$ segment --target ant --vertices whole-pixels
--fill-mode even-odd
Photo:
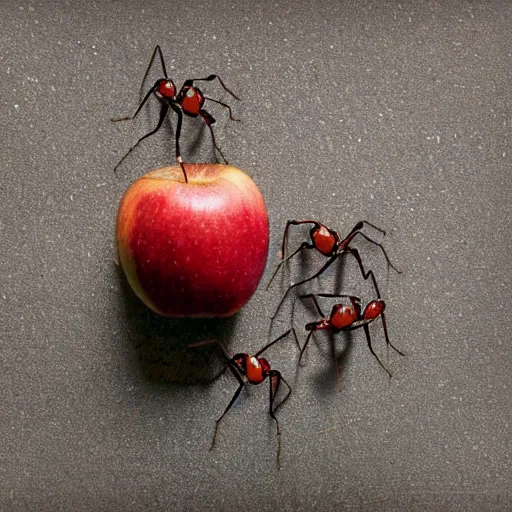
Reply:
[[[392,348],[399,354],[403,356],[405,355],[393,345],[389,339],[385,315],[385,302],[381,298],[368,302],[363,310],[361,300],[358,296],[345,294],[334,294],[322,293],[318,294],[308,294],[299,296],[300,299],[312,299],[316,309],[322,319],[306,324],[305,329],[309,331],[304,344],[300,352],[299,361],[299,365],[307,346],[314,332],[321,330],[329,330],[331,333],[336,334],[342,331],[347,332],[363,327],[365,333],[369,349],[380,365],[387,373],[391,379],[392,374],[383,364],[373,349],[370,335],[369,324],[379,318],[381,319],[386,344]],[[337,303],[332,306],[331,313],[327,316],[322,312],[317,299],[318,297],[333,298],[350,298],[351,306]],[[338,387],[341,392],[339,364],[336,362],[337,375],[338,379]]]
[[[110,119],[114,122],[132,120],[136,117],[153,92],[161,102],[159,120],[156,128],[139,139],[125,154],[114,168],[114,173],[131,152],[145,139],[156,133],[161,127],[170,108],[177,114],[178,118],[175,135],[176,147],[176,159],[182,170],[185,182],[188,182],[187,176],[181,155],[179,143],[183,118],[183,114],[192,117],[201,117],[209,129],[214,147],[227,165],[228,162],[216,142],[212,126],[216,121],[212,115],[202,108],[206,100],[219,104],[228,109],[231,121],[240,121],[233,116],[231,108],[228,104],[204,95],[193,83],[197,81],[212,81],[217,79],[226,92],[239,101],[238,96],[228,89],[220,77],[214,74],[204,78],[189,79],[184,82],[179,92],[173,81],[168,76],[161,48],[158,44],[154,50],[142,81],[142,88],[155,58],[158,53],[161,62],[164,78],[158,79],[147,93],[133,115]]]
[[[270,363],[266,359],[259,356],[269,348],[293,332],[297,346],[300,347],[296,334],[294,329],[290,329],[266,345],[252,356],[246,353],[239,353],[233,356],[229,352],[222,343],[216,340],[209,340],[196,343],[189,345],[189,347],[196,347],[214,343],[218,345],[224,353],[228,361],[225,367],[216,375],[211,380],[211,382],[217,379],[229,368],[239,383],[239,385],[227,407],[218,419],[217,418],[214,432],[209,450],[213,449],[215,442],[219,424],[224,417],[231,408],[240,394],[242,390],[248,383],[256,385],[261,384],[268,378],[270,386],[269,401],[269,414],[276,423],[277,437],[278,441],[277,450],[277,465],[280,470],[280,452],[281,448],[280,439],[280,429],[278,420],[275,414],[276,410],[288,399],[291,393],[291,388],[278,370],[271,369]],[[287,386],[288,390],[284,398],[277,405],[273,405],[281,383],[282,382]]]
[[[350,246],[354,238],[359,235],[382,250],[388,266],[397,272],[401,273],[391,262],[382,244],[376,241],[361,231],[366,224],[386,236],[386,232],[366,220],[362,220],[355,225],[343,240],[338,233],[315,220],[288,220],[285,227],[280,254],[281,261],[274,272],[267,286],[267,291],[283,264],[305,249],[314,249],[324,256],[329,258],[325,264],[313,275],[301,281],[291,284],[282,298],[274,314],[270,319],[274,320],[286,298],[291,290],[320,276],[342,255],[350,253],[355,257],[362,275],[366,281],[370,276],[379,300],[381,297],[373,270],[366,272],[358,250]],[[304,224],[312,224],[309,234],[311,241],[305,241],[290,255],[285,258],[290,225],[302,225]]]

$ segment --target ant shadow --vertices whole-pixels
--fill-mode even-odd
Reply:
[[[180,139],[180,144],[183,149],[185,163],[190,163],[189,160],[199,153],[209,137],[205,134],[206,124],[197,118],[184,118]],[[174,125],[173,113],[169,112],[160,131],[160,140],[156,143],[163,151],[164,155],[164,162],[160,165],[178,165],[176,161],[175,142],[176,133]],[[154,107],[146,109],[146,125],[150,127],[156,126]],[[217,163],[221,163],[212,145],[210,149],[212,160]],[[193,138],[186,136],[193,131],[195,134]],[[143,141],[141,145],[142,147],[146,141]],[[167,146],[164,151],[164,144]],[[137,144],[137,149],[141,151]]]
[[[329,333],[329,357],[326,353],[325,358],[330,360],[331,364],[326,363],[324,367],[313,376],[316,383],[315,390],[324,397],[327,392],[336,393],[343,390],[343,374],[350,361],[353,348],[352,335],[349,331],[348,333],[342,333],[346,336]],[[321,343],[315,340],[317,347]],[[342,349],[338,350],[340,345],[342,345]]]
[[[123,323],[126,329],[124,333],[135,352],[140,373],[148,382],[168,384],[206,384],[222,368],[224,359],[215,343],[198,348],[189,348],[190,344],[205,340],[218,339],[228,346],[237,320],[236,315],[225,318],[166,318],[155,313],[145,306],[132,290],[119,264],[116,269],[121,283],[121,301],[125,319]]]
[[[345,263],[347,255],[344,255],[336,262],[323,274],[316,279],[294,289],[293,293],[289,294],[286,301],[288,308],[281,308],[280,313],[276,319],[270,324],[268,336],[272,337],[274,322],[278,323],[278,318],[284,316],[289,315],[293,324],[293,303],[301,293],[305,293],[313,286],[321,286],[323,292],[327,288],[335,293],[339,293],[343,288],[343,283],[345,279]],[[280,294],[286,293],[288,288],[292,282],[313,274],[326,262],[318,257],[311,251],[304,250],[299,253],[294,261],[289,261],[284,264],[282,270],[276,280],[278,284],[277,288]],[[318,313],[310,306],[305,306],[311,314],[313,318],[318,318]]]
[[[317,331],[313,334],[311,340],[315,346],[313,349],[318,351],[322,359],[329,360],[330,364],[322,365],[320,370],[313,373],[313,379],[316,384],[315,389],[318,395],[323,397],[328,393],[342,391],[343,387],[342,383],[344,371],[350,363],[353,349],[353,333],[350,331],[337,333]],[[309,365],[304,360],[308,358],[308,353],[312,348],[310,343],[303,357],[303,361],[297,365],[294,382],[294,386],[297,384],[300,373]],[[303,306],[312,317],[318,317],[318,313],[309,302]]]

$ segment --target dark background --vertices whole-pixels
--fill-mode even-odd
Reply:
[[[511,154],[512,5],[506,1],[188,2],[9,2],[0,3],[0,104],[1,136],[0,235],[0,509],[13,511],[300,510],[510,510],[512,506],[510,257],[511,211],[510,159]],[[137,105],[141,79],[155,44],[161,44],[170,73],[179,85],[187,78],[218,73],[242,101],[233,101],[215,84],[206,84],[202,91],[231,104],[241,123],[230,122],[224,108],[213,105],[217,138],[229,161],[252,175],[268,203],[271,233],[269,261],[260,289],[239,315],[227,322],[173,322],[155,317],[133,296],[115,262],[114,226],[117,207],[124,190],[138,175],[175,159],[170,124],[131,154],[115,177],[112,170],[124,152],[158,121],[158,102],[154,97],[136,121],[114,125],[108,118],[131,113]],[[390,381],[369,352],[362,332],[355,332],[348,346],[340,335],[336,350],[343,351],[343,393],[338,392],[328,337],[318,334],[307,351],[306,366],[297,373],[297,353],[291,340],[275,346],[267,355],[295,389],[289,401],[278,411],[282,429],[282,471],[277,470],[275,427],[268,415],[268,386],[248,389],[222,423],[214,451],[208,451],[215,421],[238,385],[229,373],[210,387],[194,383],[222,362],[215,350],[200,351],[194,361],[183,349],[191,341],[219,336],[235,351],[254,352],[266,343],[269,319],[288,279],[318,267],[322,259],[306,259],[304,271],[294,267],[266,293],[286,219],[314,217],[344,234],[362,218],[387,230],[385,244],[391,259],[404,274],[388,273],[380,250],[362,242],[358,245],[367,265],[375,270],[386,302],[390,338],[407,356],[388,353],[378,321],[371,328],[375,348],[394,375]],[[341,277],[336,270],[308,289],[350,291],[372,300],[372,291],[349,259]],[[199,121],[186,120],[182,144],[186,161],[212,161],[210,136]],[[315,317],[302,308],[295,325],[303,342],[303,324]],[[286,307],[275,326],[275,336],[288,327]],[[149,82],[160,76],[155,67]],[[301,231],[291,241],[301,243]]]

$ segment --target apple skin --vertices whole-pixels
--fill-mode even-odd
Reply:
[[[261,193],[250,177],[242,171],[232,166],[219,164],[186,164],[188,183],[184,181],[183,172],[179,166],[163,167],[150,172],[135,181],[124,194],[118,212],[116,233],[119,259],[129,283],[136,294],[150,309],[165,317],[227,317],[239,311],[254,293],[264,271],[268,255],[269,231],[267,210]]]

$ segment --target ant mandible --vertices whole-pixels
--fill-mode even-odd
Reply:
[[[235,392],[230,402],[216,422],[211,444],[209,450],[213,449],[215,442],[219,424],[224,417],[231,408],[240,394],[242,390],[248,383],[256,385],[261,384],[268,378],[270,383],[269,404],[269,414],[276,423],[277,438],[278,442],[277,449],[277,464],[280,469],[280,452],[281,450],[279,421],[275,415],[276,410],[288,399],[291,393],[291,388],[278,370],[271,369],[270,363],[266,359],[259,356],[269,348],[293,332],[297,346],[300,350],[300,346],[294,329],[290,329],[266,345],[252,356],[246,353],[239,353],[233,356],[229,352],[222,343],[216,340],[209,340],[191,344],[190,347],[196,347],[208,344],[215,343],[220,347],[228,360],[227,365],[216,375],[210,380],[213,381],[218,378],[229,368],[239,383],[239,386]],[[287,386],[288,390],[285,396],[278,404],[274,406],[275,399],[282,381]]]
[[[387,327],[386,320],[384,312],[385,308],[385,302],[381,299],[371,300],[363,309],[360,298],[354,295],[321,293],[317,294],[312,294],[300,295],[299,298],[303,300],[308,298],[312,299],[318,313],[323,319],[306,324],[305,329],[309,332],[300,353],[299,360],[299,365],[306,348],[314,332],[321,330],[328,330],[334,334],[344,331],[349,331],[363,327],[369,349],[382,368],[386,371],[390,378],[392,375],[379,358],[372,347],[369,324],[379,318],[381,319],[386,344],[399,354],[403,356],[405,355],[390,342]],[[351,306],[337,303],[332,306],[331,313],[327,317],[322,311],[317,299],[318,297],[331,298],[350,298]],[[341,392],[339,364],[336,361],[336,365],[338,380],[338,387]]]
[[[270,319],[274,320],[286,298],[291,290],[320,276],[342,255],[351,253],[355,258],[365,281],[371,277],[377,296],[380,300],[380,293],[373,270],[365,271],[361,257],[357,249],[350,246],[353,239],[358,235],[380,248],[384,255],[388,266],[398,273],[402,273],[391,262],[382,244],[376,241],[361,231],[365,225],[370,226],[385,236],[386,232],[368,221],[364,220],[357,223],[344,239],[335,231],[315,220],[288,220],[285,227],[280,254],[281,261],[274,272],[267,286],[267,290],[283,264],[305,249],[314,249],[324,256],[329,258],[325,264],[313,275],[296,283],[290,285],[278,305],[274,314]],[[290,255],[285,258],[289,229],[291,225],[302,225],[304,224],[312,224],[310,231],[310,241],[305,241]]]
[[[161,127],[170,108],[177,114],[178,118],[175,135],[176,153],[176,159],[182,170],[185,182],[188,182],[187,176],[181,155],[179,142],[183,118],[183,114],[192,117],[201,117],[209,129],[214,147],[227,165],[228,162],[216,142],[212,126],[216,121],[212,115],[202,108],[206,100],[219,104],[228,109],[231,121],[239,121],[233,115],[230,105],[204,95],[193,83],[197,81],[212,81],[217,79],[226,92],[238,100],[240,99],[231,91],[227,87],[218,75],[212,74],[205,78],[187,79],[178,92],[174,82],[168,76],[161,48],[158,44],[154,50],[150,61],[143,78],[141,87],[143,86],[157,53],[160,57],[164,78],[158,79],[145,96],[133,115],[110,119],[115,122],[135,119],[150,96],[154,93],[161,102],[161,106],[158,124],[154,129],[142,137],[128,150],[115,167],[113,171],[116,171],[129,154],[145,139],[156,133]]]

